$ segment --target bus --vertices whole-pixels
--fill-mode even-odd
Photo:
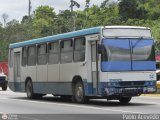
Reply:
[[[154,44],[150,28],[134,26],[100,26],[61,34],[29,40],[21,42],[15,43],[9,45],[9,88],[15,92],[25,92],[29,99],[37,99],[47,94],[52,94],[55,96],[59,96],[63,98],[69,98],[78,103],[83,103],[90,99],[97,99],[101,98],[109,100],[119,100],[120,103],[129,103],[132,97],[142,95],[140,94],[156,93],[156,68]]]

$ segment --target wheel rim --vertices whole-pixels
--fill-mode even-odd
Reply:
[[[83,92],[83,88],[81,84],[78,84],[76,87],[76,93],[75,91],[76,95],[77,96],[75,96],[77,101],[79,102],[83,101],[84,93]]]

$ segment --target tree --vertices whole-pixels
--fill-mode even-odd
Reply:
[[[10,26],[10,27],[13,26],[13,27],[19,25],[19,21],[18,21],[15,19],[13,19],[13,20],[7,23],[6,25],[7,27]]]
[[[127,21],[127,19],[138,19],[136,18],[141,19],[145,19],[146,15],[147,17],[147,12],[139,1],[135,0],[121,0],[119,4],[119,14],[121,15],[122,19],[122,20]]]
[[[112,2],[108,3],[106,7],[102,8],[101,11],[102,16],[101,17],[102,21],[102,25],[105,25],[103,26],[108,25],[121,25],[122,24],[121,17],[119,14],[118,3],[116,2]]]
[[[25,15],[26,16],[23,16],[21,23],[23,24],[28,23],[33,19],[29,16]]]
[[[9,16],[5,13],[3,13],[2,16],[3,21],[4,25],[3,23],[4,27],[6,27],[6,23],[8,19]]]
[[[35,15],[33,19],[33,27],[35,28],[34,35],[34,36],[43,37],[41,36],[46,36],[54,34],[57,34],[55,33],[54,32],[54,26],[53,26],[55,21],[56,15],[55,11],[54,13],[54,8],[47,6],[42,6],[38,7],[35,11]]]
[[[69,10],[64,10],[60,11],[60,12],[57,16],[57,20],[58,22],[57,23],[61,24],[57,26],[59,27],[56,28],[61,29],[59,30],[61,34],[62,33],[68,32],[73,30],[73,28],[71,26],[72,19],[71,18],[71,11]]]
[[[100,8],[101,6],[101,8],[105,8],[107,4],[109,1],[110,0],[104,0],[101,4]]]
[[[160,16],[160,1],[158,0],[151,0],[145,1],[143,2],[139,0],[139,1],[142,5],[140,6],[143,6],[147,11],[147,18],[153,20],[157,20]]]
[[[85,10],[86,9],[88,9],[90,5],[90,0],[86,0]]]
[[[54,13],[54,8],[46,5],[47,6],[40,6],[36,9],[34,13],[35,13],[35,16],[33,16],[37,19],[44,18],[42,19],[50,18],[54,18],[56,15],[55,11]]]
[[[80,6],[81,5],[77,2],[73,0],[71,0],[71,6],[70,4],[71,9],[73,9],[74,5],[75,6],[79,8]],[[71,10],[71,11],[72,11],[72,10]]]
[[[33,21],[32,17],[30,17],[26,15],[24,16],[23,17],[21,23],[21,27],[23,31],[23,35],[25,36],[25,40],[33,39],[34,37],[38,37],[36,35],[34,36],[35,31],[34,33],[35,29],[34,31],[35,28],[33,26]]]

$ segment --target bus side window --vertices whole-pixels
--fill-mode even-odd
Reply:
[[[48,53],[49,51],[48,58],[48,63],[51,64],[58,64],[59,62],[59,50],[60,50],[59,46],[59,42],[52,42],[54,43],[49,43],[48,46]]]
[[[72,40],[65,40],[67,41],[62,41],[61,44],[61,63],[68,63],[72,62],[73,56],[73,49]]]
[[[47,62],[47,45],[45,44],[41,44],[37,46],[37,64],[40,65],[45,65]]]
[[[27,62],[27,50],[25,46],[23,49],[22,47],[22,66],[26,66]]]
[[[28,53],[27,64],[28,66],[32,66],[36,64],[36,46],[29,46],[28,49]]]
[[[80,62],[85,60],[85,38],[83,37],[81,38],[76,38],[74,41],[74,61],[76,62]]]

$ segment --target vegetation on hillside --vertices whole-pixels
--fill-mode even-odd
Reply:
[[[58,14],[54,10],[54,6],[40,6],[35,10],[31,16],[24,15],[23,19],[20,21],[14,19],[8,22],[7,21],[8,17],[7,13],[2,15],[3,23],[0,23],[0,61],[7,60],[8,55],[8,45],[15,42],[27,40],[35,38],[41,37],[63,33],[75,30],[85,29],[86,28],[104,25],[104,26],[109,25],[125,25],[144,26],[152,28],[153,36],[157,42],[160,40],[160,0],[119,0],[116,2],[112,2],[112,0],[104,0],[100,6],[94,5],[90,7],[90,0],[86,0],[86,5],[84,10],[76,10],[78,11],[70,10],[61,10]],[[74,7],[79,7],[79,5],[76,1],[74,4],[70,4]],[[160,49],[160,45],[157,43],[156,50]]]

